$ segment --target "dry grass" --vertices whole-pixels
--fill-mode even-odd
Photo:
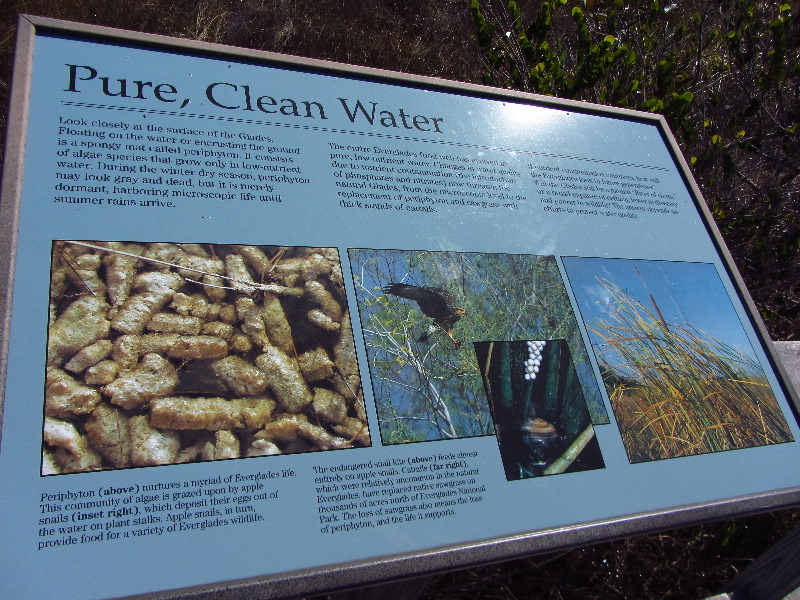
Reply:
[[[717,593],[737,574],[774,544],[786,532],[800,524],[800,508],[709,524],[662,533],[630,538],[532,557],[472,568],[432,577],[419,596],[420,600],[459,600],[466,598],[513,600],[698,600]],[[370,600],[374,598],[416,598],[401,592],[418,589],[414,581],[402,589],[383,586],[376,589],[366,588],[356,591],[316,596],[310,600]]]
[[[755,359],[695,328],[690,323],[666,322],[651,295],[652,311],[607,280],[600,280],[612,300],[613,311],[608,319],[590,328],[608,347],[598,358],[609,395],[630,461],[638,462],[787,442],[792,436],[761,368]]]
[[[452,600],[464,598],[515,600],[698,600],[718,592],[720,588],[791,529],[800,525],[800,509],[795,509],[682,529],[675,531],[619,540],[571,550],[461,571],[435,577],[421,596],[421,600]]]

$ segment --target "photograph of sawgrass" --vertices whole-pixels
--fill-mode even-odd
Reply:
[[[570,258],[563,261],[579,303],[629,459],[633,463],[781,443],[793,440],[783,414],[712,264]]]

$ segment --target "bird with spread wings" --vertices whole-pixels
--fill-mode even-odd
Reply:
[[[384,293],[415,301],[424,315],[433,320],[432,327],[417,340],[423,342],[428,339],[429,335],[437,329],[443,331],[453,342],[457,349],[462,343],[453,336],[453,328],[456,322],[461,319],[465,312],[463,308],[456,305],[456,296],[451,292],[442,288],[430,286],[418,286],[400,283],[391,283],[381,288]]]

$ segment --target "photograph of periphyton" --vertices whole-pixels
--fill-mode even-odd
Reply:
[[[50,295],[50,313],[44,415],[42,474],[46,475],[370,446],[370,438],[338,252],[331,248],[82,241],[57,241],[53,244]]]
[[[475,351],[491,406],[498,442],[507,480],[514,480],[604,468],[604,463],[577,374],[565,339],[506,342],[475,342]]]
[[[793,440],[781,409],[713,264],[638,260],[566,258],[562,259],[583,316],[630,462],[635,463],[787,442]]]
[[[462,438],[494,434],[494,424],[472,342],[486,340],[566,339],[576,364],[576,371],[594,423],[609,422],[601,396],[558,266],[553,256],[363,249],[349,249],[349,254],[383,444]]]

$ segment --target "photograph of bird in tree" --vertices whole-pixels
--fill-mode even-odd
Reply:
[[[453,337],[453,328],[455,324],[464,314],[464,309],[456,305],[456,298],[455,294],[445,289],[431,286],[419,286],[397,283],[393,283],[384,287],[382,291],[387,294],[415,301],[424,315],[432,319],[432,323],[428,330],[417,339],[418,342],[424,342],[438,329],[446,334],[453,342],[456,348],[460,347],[461,342]]]
[[[575,369],[593,424],[608,423],[608,418],[583,340],[555,258],[551,256],[400,250],[354,249],[348,250],[383,445],[493,435],[495,428],[473,343],[488,340],[565,339],[575,363]]]

